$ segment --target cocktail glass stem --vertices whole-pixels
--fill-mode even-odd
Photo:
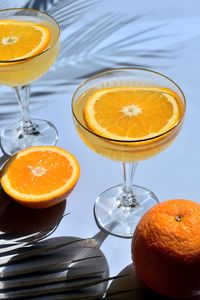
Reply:
[[[2,131],[0,143],[3,152],[8,155],[12,155],[19,151],[28,147],[42,145],[55,145],[58,137],[58,133],[54,125],[50,122],[45,120],[35,119],[30,119],[29,105],[30,89],[30,85],[25,85],[23,86],[13,87],[19,104],[21,115],[20,121],[15,122],[15,123],[10,125]]]
[[[31,86],[29,85],[25,85],[23,86],[15,87],[14,89],[16,94],[20,109],[21,115],[22,130],[24,134],[37,134],[37,130],[36,126],[32,123],[30,116],[29,106],[30,90]]]
[[[138,163],[139,162],[134,163],[124,162],[122,163],[123,177],[123,191],[121,196],[119,200],[122,207],[130,207],[128,208],[136,207],[138,204],[134,191],[133,180]]]

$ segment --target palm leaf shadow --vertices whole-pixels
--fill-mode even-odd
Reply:
[[[51,9],[47,12],[55,18],[62,28],[64,28],[75,22],[81,17],[83,17],[83,14],[88,11],[88,9],[93,7],[97,2],[98,4],[98,0],[86,0],[88,1],[82,0],[68,0],[67,2],[63,1],[59,1],[57,5],[55,7],[53,6],[52,5]]]
[[[38,10],[47,12],[51,6],[53,6],[57,3],[58,3],[59,0],[41,0],[43,1],[39,0],[30,0],[30,2],[29,0],[25,6],[25,8],[31,8],[36,9]]]
[[[27,8],[31,8],[42,11],[46,12],[50,15],[54,17],[60,24],[61,27],[64,27],[72,23],[81,16],[90,8],[98,2],[98,0],[87,0],[87,2],[84,0],[66,0],[68,1],[60,0],[29,0],[25,6],[23,7]]]
[[[28,0],[26,7],[32,7],[37,9],[46,10],[60,23],[62,31],[61,37],[62,41],[61,48],[61,53],[57,62],[50,71],[34,84],[32,90],[31,101],[39,106],[44,105],[46,101],[51,101],[49,96],[55,93],[65,93],[86,78],[99,72],[115,67],[138,67],[151,68],[170,67],[169,60],[171,65],[176,55],[176,49],[164,48],[161,41],[159,47],[152,49],[147,46],[154,40],[162,41],[167,36],[160,29],[168,24],[154,24],[140,27],[138,22],[145,19],[146,15],[137,15],[133,16],[109,12],[103,14],[98,18],[94,18],[87,22],[78,21],[84,17],[82,16],[100,2],[97,0],[70,0],[66,1],[52,0]],[[3,113],[0,113],[0,117],[5,118],[11,118],[18,110],[17,104],[15,99],[11,97],[9,106],[7,101],[2,102],[5,108]],[[124,36],[121,32],[124,28],[128,28],[129,34]],[[8,114],[4,115],[7,108]]]
[[[61,78],[67,78],[66,69],[68,70],[71,77],[76,83],[81,80],[97,72],[105,70],[112,67],[131,66],[147,67],[152,68],[156,66],[156,59],[165,61],[166,58],[173,58],[172,51],[164,49],[146,50],[143,44],[145,42],[153,41],[154,39],[165,38],[165,35],[158,35],[155,31],[166,24],[159,26],[152,26],[130,34],[124,38],[118,38],[116,42],[112,42],[112,35],[116,35],[119,30],[126,26],[133,26],[142,16],[128,17],[121,14],[108,13],[103,15],[100,19],[95,20],[88,23],[72,33],[68,35],[66,31],[62,45],[62,51],[56,66]],[[142,50],[134,49],[134,45],[141,43]],[[101,46],[105,41],[107,42],[107,46]],[[145,37],[145,33],[150,33],[150,36]],[[146,62],[142,62],[145,58]],[[62,84],[66,84],[65,80]]]
[[[89,22],[91,23],[87,24],[78,31],[74,33],[66,39],[63,44],[64,51],[62,52],[61,59],[64,55],[72,53],[76,53],[76,56],[85,54],[90,55],[95,48],[97,46],[120,28],[125,24],[127,24],[133,20],[125,19],[124,16],[119,16],[118,14],[106,13],[100,20]]]

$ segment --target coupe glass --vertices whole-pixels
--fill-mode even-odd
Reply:
[[[8,9],[0,11],[0,20],[4,20],[31,21],[46,26],[50,30],[51,36],[50,42],[47,48],[38,54],[22,59],[6,61],[0,61],[0,84],[9,86],[13,88],[20,107],[21,116],[21,120],[5,128],[1,135],[1,146],[4,153],[11,155],[24,148],[34,145],[53,145],[57,142],[58,134],[54,125],[47,121],[38,119],[31,120],[29,110],[29,106],[30,86],[31,82],[37,79],[49,70],[55,61],[59,52],[59,41],[60,31],[58,23],[51,17],[46,14],[36,10],[30,9]],[[28,35],[27,37],[27,44],[28,42]]]
[[[94,213],[97,224],[100,228],[116,236],[128,238],[132,237],[135,228],[142,215],[150,208],[158,202],[158,199],[154,193],[146,188],[137,185],[133,185],[133,178],[136,167],[139,161],[149,158],[163,150],[174,140],[180,130],[182,124],[185,111],[185,98],[183,93],[176,83],[162,74],[149,70],[134,68],[125,68],[121,69],[115,69],[104,72],[90,78],[80,85],[73,95],[72,104],[73,119],[77,130],[81,138],[87,146],[96,152],[108,158],[122,162],[123,176],[123,183],[110,188],[102,193],[97,197],[94,209]],[[129,140],[110,139],[95,133],[87,125],[84,116],[83,110],[88,97],[96,90],[111,87],[118,87],[120,86],[130,86],[149,87],[164,88],[163,91],[167,88],[176,93],[179,99],[181,111],[180,117],[176,124],[158,135],[154,135],[150,138]]]

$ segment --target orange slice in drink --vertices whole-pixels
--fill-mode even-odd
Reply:
[[[131,86],[125,87],[121,87],[103,88],[92,93],[87,100],[84,109],[84,117],[87,125],[94,133],[110,139],[126,141],[142,140],[158,136],[171,128],[180,120],[181,114],[181,110],[178,101],[178,96],[172,91],[165,88],[155,87],[135,87]]]
[[[23,59],[34,56],[40,53],[48,47],[51,37],[50,30],[45,26],[41,24],[38,24],[34,22],[23,21],[9,20],[0,20],[0,61],[10,61]]]
[[[52,206],[64,200],[66,197],[73,189],[78,180],[80,173],[79,163],[75,157],[64,149],[54,146],[36,146],[25,149],[19,152],[10,159],[8,161],[3,167],[1,177],[1,184],[6,193],[18,202],[26,206],[36,208],[44,208]]]

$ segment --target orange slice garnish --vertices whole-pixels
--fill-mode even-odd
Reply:
[[[75,157],[64,149],[54,146],[36,146],[25,149],[19,152],[10,159],[8,161],[3,167],[1,177],[1,184],[6,193],[13,198],[13,199],[26,206],[38,208],[50,207],[64,200],[66,197],[73,189],[78,180],[80,173],[79,163]]]
[[[130,86],[126,87],[122,86],[120,87],[104,88],[96,91],[89,95],[84,108],[84,115],[85,121],[90,130],[97,134],[110,139],[126,141],[140,140],[155,137],[167,131],[175,125],[180,119],[181,115],[181,111],[177,95],[173,92],[165,88],[155,87],[140,87]]]
[[[0,20],[0,61],[10,61],[23,59],[34,56],[40,53],[45,50],[48,46],[51,38],[51,34],[49,29],[45,26],[41,24],[38,24],[34,22],[23,21],[9,20]]]

